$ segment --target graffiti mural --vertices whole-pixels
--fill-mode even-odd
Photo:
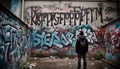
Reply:
[[[100,42],[101,44],[104,40],[105,43],[99,45],[102,46],[103,49],[105,49],[105,57],[110,60],[115,60],[119,57],[120,57],[119,53],[120,55],[120,18],[119,18],[115,20],[109,24],[103,27],[98,33],[99,33],[98,36],[101,37],[102,35],[103,39],[98,39]]]
[[[95,17],[97,20],[98,17],[96,16],[100,16],[101,22],[102,23],[103,22],[102,19],[103,21],[102,14],[102,8],[83,8],[85,7],[81,8],[81,6],[76,7],[72,6],[74,7],[70,6],[71,9],[70,12],[65,13],[67,12],[63,12],[57,13],[59,12],[47,13],[42,13],[40,7],[35,7],[37,6],[29,8],[33,11],[30,12],[32,13],[31,16],[32,17],[31,20],[31,24],[32,26],[34,22],[35,25],[39,25],[43,22],[47,22],[47,26],[51,26],[49,25],[54,26],[61,24],[66,25],[68,22],[69,24],[67,25],[73,25],[71,24],[76,25],[76,22],[80,23],[78,24],[81,25],[81,23],[84,19],[82,18],[87,17],[85,18],[86,22],[84,23],[88,24],[88,15],[90,15],[90,14],[87,13],[91,13],[91,16],[89,17],[91,17],[90,21],[93,22],[93,14],[92,14],[94,10],[96,13]]]
[[[102,23],[103,25],[104,23],[112,21],[114,18],[112,17],[117,17],[117,12],[116,8],[115,3],[98,2],[69,2],[65,1],[61,2],[56,1],[52,2],[36,1],[26,1],[25,4],[24,16],[24,20],[27,25],[31,27],[32,26],[33,28],[38,30],[45,27],[46,29],[46,27],[50,29],[49,27],[53,27],[52,29],[56,28],[58,27],[63,28],[67,26],[77,25],[88,24],[92,24],[92,26],[98,26]]]
[[[18,69],[19,65],[18,64],[25,62],[25,60],[27,57],[29,51],[30,41],[30,31],[29,27],[26,26],[28,25],[26,25],[16,17],[8,10],[3,6],[1,4],[0,9],[1,7],[0,12],[0,69],[9,69],[7,68],[14,69]]]
[[[45,31],[37,32],[39,31],[33,31],[34,39],[34,45],[32,46],[46,46],[51,47],[52,46],[56,46],[60,48],[63,48],[63,46],[67,46],[70,45],[74,47],[75,47],[75,43],[76,43],[77,36],[79,33],[79,31],[84,30],[84,33],[86,37],[90,43],[97,42],[97,39],[95,34],[93,30],[90,25],[84,26],[86,25],[81,25],[83,26],[78,27],[80,26],[73,28],[75,29],[70,29],[72,28],[68,29],[56,31],[52,31],[54,32],[49,33]]]
[[[33,30],[32,33],[32,43],[33,41],[32,47],[40,50],[43,49],[48,50],[46,51],[51,51],[51,49],[58,48],[57,50],[58,51],[59,51],[58,49],[67,49],[65,50],[69,51],[69,49],[75,48],[75,44],[76,42],[77,36],[79,33],[79,31],[83,30],[85,35],[88,40],[89,44],[95,44],[93,43],[97,42],[97,36],[96,38],[95,28],[99,27],[101,24],[105,24],[105,23],[109,22],[115,18],[113,17],[117,17],[117,14],[116,7],[115,3],[99,2],[74,2],[60,1],[62,2],[56,1],[49,2],[45,1],[25,1],[24,18],[24,22]],[[113,9],[113,11],[109,10],[112,9]],[[74,52],[75,54],[75,51]]]

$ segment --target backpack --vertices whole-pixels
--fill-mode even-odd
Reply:
[[[83,39],[79,39],[79,43],[81,47],[83,47],[87,46],[87,42],[85,38]]]
[[[76,52],[80,54],[85,54],[88,50],[88,42],[86,38],[81,38],[83,39],[79,38],[76,43]]]
[[[82,40],[80,40],[80,45],[81,47],[85,47],[87,44],[86,39]]]

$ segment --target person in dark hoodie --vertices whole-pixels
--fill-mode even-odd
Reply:
[[[78,56],[78,65],[77,69],[80,69],[81,67],[81,60],[83,57],[83,68],[86,69],[87,68],[86,55],[88,51],[88,42],[85,36],[84,37],[84,32],[82,31],[81,30],[78,36],[78,38],[76,42],[76,52]]]

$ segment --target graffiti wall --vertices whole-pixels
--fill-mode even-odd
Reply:
[[[37,26],[33,28],[40,30],[39,29],[43,27],[47,27],[51,30],[49,27],[55,27],[53,28],[61,27],[63,28],[67,26],[75,25],[90,24],[95,25],[99,25],[100,23],[104,23],[109,22],[115,18],[113,17],[117,17],[117,14],[116,3],[112,2],[114,3],[104,2],[75,2],[73,1],[74,2],[59,1],[61,2],[57,1],[49,1],[51,2],[43,1],[25,1],[25,5],[24,18],[25,23],[29,26]]]
[[[45,1],[25,1],[24,17],[24,21],[27,25],[33,29],[32,34],[33,43],[32,47],[37,48],[43,48],[47,50],[51,49],[52,48],[58,48],[63,49],[67,47],[69,47],[74,48],[76,42],[77,36],[79,33],[79,31],[84,30],[84,33],[90,44],[97,42],[96,33],[95,35],[95,30],[100,24],[104,24],[114,19],[114,17],[118,17],[117,16],[116,6],[115,3],[99,2],[76,2],[58,1],[49,1],[51,2]]]
[[[104,49],[105,54],[105,58],[111,60],[117,60],[118,62],[118,58],[120,62],[120,18],[119,18],[113,21],[109,24],[103,27],[102,28],[98,33],[99,38],[98,39],[100,43],[99,45]]]
[[[55,46],[59,48],[63,48],[63,46],[67,46],[72,45],[70,46],[75,47],[75,43],[76,43],[77,36],[79,33],[79,31],[84,30],[84,33],[89,42],[92,43],[95,41],[97,41],[97,39],[92,27],[89,25],[83,25],[79,26],[73,26],[68,29],[61,29],[56,31],[56,30],[52,32],[48,32],[44,31],[44,29],[40,31],[33,31],[34,38],[33,43],[34,41],[33,45],[34,44],[33,46],[35,47],[40,46],[46,46],[50,47]]]
[[[18,17],[20,17],[21,5],[22,0],[11,0],[11,5],[10,9],[12,13]]]
[[[0,9],[1,7],[0,12],[0,69],[18,69],[19,64],[21,63],[21,64],[25,62],[28,55],[30,43],[31,43],[30,40],[30,27],[29,29],[27,25],[26,25],[19,19],[14,15],[7,9],[4,6],[0,5]]]

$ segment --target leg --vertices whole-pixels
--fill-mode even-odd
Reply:
[[[88,68],[87,67],[86,57],[86,53],[84,56],[83,54],[83,65],[84,69]]]
[[[78,65],[77,69],[80,69],[81,67],[81,56],[82,55],[78,54]]]

